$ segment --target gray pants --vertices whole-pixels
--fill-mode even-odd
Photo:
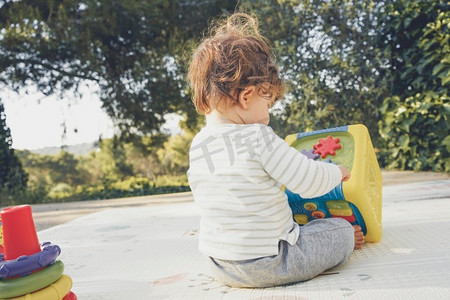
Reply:
[[[268,287],[293,283],[308,280],[333,267],[346,262],[354,248],[354,230],[350,223],[342,219],[336,218],[314,220],[301,227],[298,241],[293,247],[285,241],[279,241],[279,255],[270,256],[247,260],[237,261],[222,260],[211,258],[207,259],[214,278],[220,282],[233,287]]]

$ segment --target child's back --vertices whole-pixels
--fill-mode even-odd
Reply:
[[[294,221],[282,185],[305,197],[313,197],[325,194],[341,182],[350,178],[346,168],[312,160],[290,147],[267,126],[269,119],[268,110],[275,100],[282,96],[283,88],[272,54],[264,38],[258,33],[256,19],[244,14],[235,14],[211,37],[203,42],[194,53],[190,68],[189,77],[194,93],[193,101],[198,111],[207,116],[208,125],[194,138],[190,151],[189,182],[196,202],[202,210],[199,241],[201,252],[207,256],[216,278],[232,286],[270,286],[295,282],[312,278],[327,269],[345,261],[352,252],[355,245],[355,235],[358,239],[357,247],[362,244],[364,236],[343,219],[314,221],[301,228]]]

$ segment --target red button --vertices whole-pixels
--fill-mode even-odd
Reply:
[[[347,216],[340,216],[332,215],[332,218],[341,218],[346,220],[351,223],[355,223],[356,221],[356,219],[355,215]]]

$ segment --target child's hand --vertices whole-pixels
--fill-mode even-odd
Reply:
[[[349,171],[348,171],[346,167],[340,165],[337,167],[339,167],[342,173],[342,182],[348,181],[350,179],[351,175]]]

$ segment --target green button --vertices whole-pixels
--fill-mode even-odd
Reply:
[[[349,203],[347,201],[343,200],[335,200],[331,201],[326,201],[326,203],[325,203],[329,210],[330,209],[342,210],[346,210],[350,209]]]
[[[307,210],[309,211],[313,211],[317,210],[318,207],[316,203],[312,202],[308,202],[304,203],[303,207]]]
[[[301,225],[304,225],[309,222],[308,217],[307,215],[301,214],[295,214],[294,216],[294,220],[297,221],[295,222]]]
[[[343,210],[335,209],[331,209],[330,207],[329,212],[330,214],[334,216],[351,216],[353,215],[353,211],[350,209]]]

